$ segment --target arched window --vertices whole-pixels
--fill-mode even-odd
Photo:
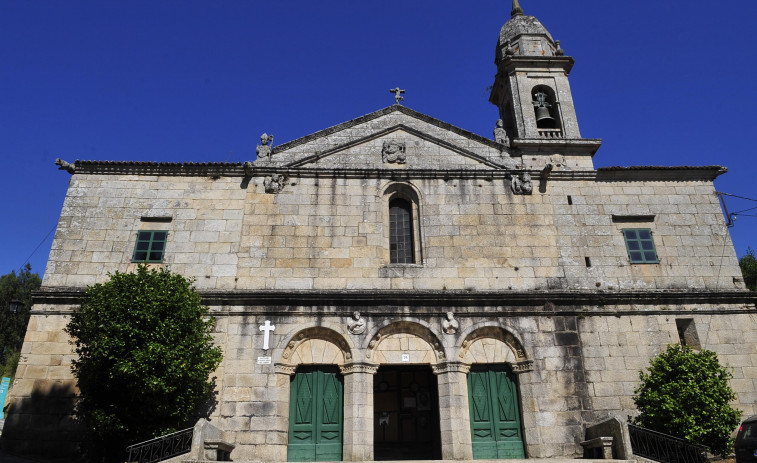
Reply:
[[[536,122],[538,129],[560,129],[560,124],[554,91],[549,87],[545,85],[537,85],[532,91],[532,96]]]
[[[390,227],[389,231],[390,239],[390,263],[415,263],[414,233],[413,226],[413,211],[412,204],[408,201],[402,198],[395,198],[390,201],[389,206],[389,223]]]

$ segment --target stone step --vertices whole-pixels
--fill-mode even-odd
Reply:
[[[533,459],[517,459],[495,460],[405,460],[392,460],[391,463],[637,463],[637,460],[603,459],[588,459],[548,458],[535,458]],[[248,461],[234,460],[234,463],[277,463],[279,462]],[[185,460],[181,463],[215,463],[217,462],[190,460]],[[383,463],[381,462],[367,461],[355,462],[356,463]]]

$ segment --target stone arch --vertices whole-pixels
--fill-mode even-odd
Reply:
[[[347,340],[339,333],[332,329],[324,327],[311,327],[302,330],[293,335],[283,350],[281,360],[284,365],[295,366],[301,364],[330,364],[343,365],[352,360],[352,350]]]
[[[374,363],[387,364],[399,364],[403,363],[416,364],[436,364],[445,360],[446,356],[443,346],[437,335],[429,328],[417,322],[409,321],[398,321],[380,328],[371,338],[367,349],[366,358]],[[402,354],[409,354],[409,360],[403,361]]]
[[[516,366],[530,367],[531,363],[522,342],[510,331],[498,325],[485,325],[473,329],[464,337],[458,356],[461,361],[467,364],[484,363],[507,363]]]

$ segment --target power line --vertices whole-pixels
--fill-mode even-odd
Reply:
[[[757,202],[757,199],[750,198],[736,195],[723,192],[718,192],[716,193],[720,194],[746,200],[753,201]]]
[[[37,251],[46,241],[50,235],[57,227],[57,221],[55,224],[35,248],[32,252],[22,264],[19,268],[19,272],[21,272],[24,266],[28,263],[31,258]]]
[[[757,209],[757,206],[750,208],[739,211],[733,212],[732,214],[734,215],[739,214],[743,212],[746,212],[752,210]]]

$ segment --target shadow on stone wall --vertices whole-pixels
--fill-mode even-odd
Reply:
[[[17,390],[15,396],[5,410],[5,422],[0,440],[0,444],[4,452],[22,456],[33,456],[56,462],[79,461],[81,443],[85,436],[85,432],[72,415],[76,402],[77,389],[74,381],[33,380],[29,394]],[[13,387],[21,389],[27,386],[23,380]]]

